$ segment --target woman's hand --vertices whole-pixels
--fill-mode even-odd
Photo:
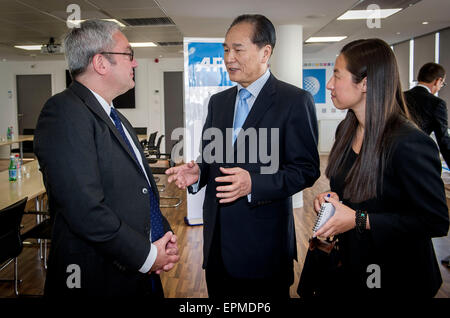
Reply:
[[[355,219],[356,211],[341,203],[337,200],[331,197],[325,196],[324,200],[330,203],[335,207],[335,212],[334,216],[317,231],[313,236],[327,237],[331,237],[336,235],[342,233],[346,232],[356,227]]]
[[[336,200],[337,201],[339,201],[339,196],[334,192],[326,192],[318,194],[314,200],[314,208],[316,213],[318,213],[320,210],[321,205],[325,202],[325,197],[330,197]]]

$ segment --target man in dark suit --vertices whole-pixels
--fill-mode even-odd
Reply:
[[[254,296],[289,297],[289,287],[293,281],[293,261],[297,255],[293,213],[291,196],[313,184],[320,174],[317,147],[318,133],[315,106],[311,95],[305,91],[276,79],[268,70],[268,61],[275,45],[275,28],[266,17],[259,15],[243,15],[234,20],[227,32],[224,44],[224,61],[231,80],[239,85],[212,96],[208,106],[208,114],[203,128],[202,155],[196,163],[192,162],[166,170],[171,182],[175,182],[178,187],[183,188],[190,186],[190,191],[194,192],[207,185],[203,209],[204,231],[204,266],[209,297],[217,298],[232,296]],[[272,159],[270,165],[261,156],[261,149],[268,149]],[[207,138],[212,134],[216,134],[215,138]]]
[[[54,221],[51,250],[44,294],[49,297],[96,296],[143,296],[164,297],[158,273],[170,270],[179,259],[176,238],[160,211],[157,187],[131,124],[113,106],[112,100],[134,87],[133,70],[137,65],[130,45],[116,23],[97,20],[90,20],[71,30],[65,38],[65,54],[74,82],[64,91],[50,98],[46,103],[40,115],[35,133],[35,152],[38,158],[48,195],[49,209]]]
[[[446,86],[445,80],[446,76],[445,70],[441,65],[434,63],[427,63],[419,69],[418,80],[418,85],[404,93],[409,110],[413,119],[420,128],[428,134],[434,133],[441,153],[448,166],[450,166],[450,137],[448,133],[448,122],[446,102],[435,95],[442,87]]]
[[[419,71],[418,78],[418,85],[410,90],[405,92],[405,99],[412,117],[415,122],[423,131],[429,135],[434,131],[437,142],[441,153],[448,166],[450,167],[450,137],[448,133],[448,115],[446,102],[440,98],[434,95],[447,85],[445,81],[446,77],[445,69],[439,64],[430,62],[423,65]],[[450,268],[450,255],[441,261]]]

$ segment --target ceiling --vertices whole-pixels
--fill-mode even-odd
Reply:
[[[243,13],[258,13],[266,15],[275,25],[292,24],[299,24],[303,26],[304,40],[311,36],[347,35],[348,39],[334,44],[305,44],[303,56],[313,58],[334,58],[339,49],[346,43],[357,38],[379,37],[392,44],[404,41],[408,39],[450,27],[450,0],[314,0],[227,0],[68,0],[0,0],[0,61],[17,60],[47,60],[64,59],[63,55],[54,55],[42,54],[37,51],[26,51],[14,48],[13,45],[46,44],[52,36],[58,44],[67,31],[66,20],[69,14],[65,11],[69,4],[79,4],[81,11],[81,19],[102,18],[114,18],[127,25],[123,32],[131,42],[176,42],[171,45],[152,48],[135,48],[137,58],[170,57],[182,57],[182,45],[183,37],[223,37],[225,32],[233,18]],[[382,8],[401,7],[405,9],[386,19],[381,20],[381,28],[368,28],[365,20],[337,21],[336,18],[350,9],[365,9],[370,4],[377,4]],[[170,17],[174,24],[164,24],[131,26],[128,19],[157,18]],[[423,20],[430,23],[423,25]]]

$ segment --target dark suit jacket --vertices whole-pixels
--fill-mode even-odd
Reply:
[[[450,166],[450,137],[448,133],[448,126],[447,107],[445,101],[428,92],[424,87],[417,86],[405,92],[406,101],[414,121],[424,131],[429,134],[434,131],[438,145],[446,163]]]
[[[212,163],[203,161],[199,164],[201,171],[200,187],[207,186],[203,207],[204,229],[204,268],[208,266],[208,259],[213,239],[213,234],[218,214],[220,218],[220,231],[221,251],[225,267],[231,276],[238,278],[268,278],[286,271],[286,265],[297,257],[296,243],[291,196],[313,184],[320,174],[317,146],[318,132],[315,107],[312,97],[308,92],[278,80],[272,74],[258,96],[243,126],[244,131],[251,126],[257,129],[258,142],[267,141],[268,149],[279,158],[279,170],[272,174],[261,174],[260,167],[269,166],[258,154],[256,161],[249,160],[249,155],[255,155],[260,151],[266,154],[265,149],[251,149],[248,139],[240,143],[239,138],[233,147],[230,137],[218,147],[213,155],[225,154],[222,158]],[[220,173],[219,166],[240,167],[250,172],[252,184],[250,204],[246,196],[228,204],[219,204],[216,198],[216,188],[218,184],[214,180]],[[203,131],[212,127],[219,129],[225,137],[228,129],[233,127],[234,109],[238,89],[234,87],[212,96],[209,103],[207,116]],[[270,148],[272,135],[271,128],[278,129],[279,135],[275,142],[279,146],[279,151]],[[239,151],[246,156],[242,163],[236,163]],[[203,140],[202,148],[213,145],[207,140]],[[225,157],[231,158],[234,163],[218,163],[227,161]],[[267,128],[267,135],[261,133],[260,128]],[[226,148],[232,150],[227,153]]]
[[[83,85],[74,81],[68,89],[50,98],[46,103],[40,115],[35,133],[35,150],[43,175],[49,201],[49,208],[54,218],[54,227],[45,290],[46,295],[61,296],[67,294],[112,296],[142,294],[152,289],[149,276],[138,272],[148,256],[151,247],[149,238],[150,224],[150,205],[148,184],[141,168],[135,160],[120,134],[93,94]],[[157,188],[137,138],[129,122],[119,113],[121,119],[141,153],[141,156],[155,196],[159,200]],[[65,283],[71,273],[67,273],[67,267],[71,264],[79,265],[81,272],[81,289],[69,289]],[[166,231],[170,226],[164,218]]]
[[[354,229],[339,235],[339,245],[345,277],[344,284],[330,289],[334,294],[338,288],[343,296],[346,292],[360,296],[366,294],[392,296],[430,297],[435,295],[441,285],[442,281],[432,242],[433,237],[446,236],[449,228],[449,219],[444,186],[440,175],[441,171],[438,150],[431,138],[409,123],[403,123],[391,135],[390,155],[387,160],[383,176],[383,185],[378,187],[377,197],[360,203],[351,202],[343,197],[346,177],[358,156],[351,150],[339,174],[330,178],[331,190],[336,192],[346,205],[355,210],[360,209],[368,212],[371,229],[361,235]],[[373,273],[373,269],[368,272],[367,267],[374,263],[380,267],[380,288],[369,289],[366,280],[375,281],[368,277]]]

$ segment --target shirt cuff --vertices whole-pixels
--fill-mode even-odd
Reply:
[[[251,203],[251,194],[249,194],[247,195],[248,203]]]
[[[199,170],[199,174],[198,181],[190,186],[192,191],[192,193],[197,193],[199,191],[199,187],[201,175],[201,170]]]
[[[146,260],[142,267],[138,271],[145,274],[149,272],[153,265],[157,257],[157,249],[155,245],[151,244],[151,248]]]

